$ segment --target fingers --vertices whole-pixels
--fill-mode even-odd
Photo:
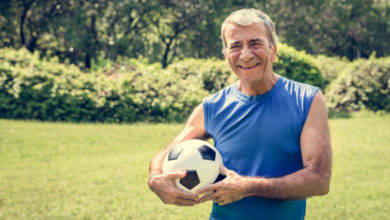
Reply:
[[[179,197],[174,197],[170,196],[169,198],[162,199],[165,204],[171,204],[181,206],[193,206],[200,203],[198,202],[200,201],[195,201]]]
[[[222,200],[218,202],[217,202],[219,206],[223,206],[227,204],[231,203],[231,201],[226,201]]]
[[[214,193],[214,191],[211,193],[209,193],[200,198],[200,203],[202,203],[207,201],[214,200],[212,201],[219,199],[219,198],[216,194],[216,190]]]
[[[200,200],[198,195],[180,190],[176,185],[175,182],[176,179],[185,177],[187,173],[186,171],[180,171],[178,172],[173,172],[159,175],[155,175],[155,176],[151,178],[150,184],[149,184],[153,192],[155,192],[160,199],[166,204],[173,204],[181,206],[192,206],[198,204]]]
[[[198,190],[197,191],[196,193],[198,196],[204,194],[208,194],[212,193],[219,188],[218,182],[217,184],[214,184],[206,186]]]
[[[216,190],[212,193],[206,194],[206,195],[200,198],[200,203],[207,202],[205,201],[210,201],[210,200],[215,202],[219,204],[220,205],[224,205],[229,203],[232,202],[227,200],[227,194],[226,196],[223,192]]]
[[[222,165],[221,165],[219,169],[221,174],[225,175],[226,176],[228,171],[227,168]]]
[[[187,200],[191,200],[195,202],[199,202],[199,196],[196,194],[187,192],[177,189],[174,193],[179,197]]]
[[[178,197],[175,202],[175,205],[186,206],[193,206],[200,203],[198,202],[200,201],[195,201],[182,198]]]
[[[227,195],[223,192],[217,190],[212,193],[210,193],[200,198],[200,203],[207,202],[205,201],[210,201],[210,200],[214,202],[218,203],[218,205],[222,206],[230,203],[234,201],[233,199],[232,199]]]
[[[165,174],[168,176],[166,177],[169,177],[171,179],[184,178],[186,176],[187,172],[185,171],[179,171],[177,172],[173,172]]]
[[[220,199],[218,198],[221,193],[220,185],[218,184],[214,184],[202,188],[195,193],[198,195],[204,195],[200,198],[200,202],[202,203],[211,200],[215,201],[216,199]]]
[[[175,188],[161,194],[161,201],[162,199],[165,204],[172,204],[182,206],[192,206],[198,204],[199,204],[199,197],[195,194],[182,191],[179,189]]]

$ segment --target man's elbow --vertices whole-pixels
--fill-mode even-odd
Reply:
[[[319,182],[317,190],[317,195],[322,196],[328,194],[330,190],[330,175],[331,174],[319,177],[318,184]]]
[[[322,196],[328,194],[330,190],[330,184],[328,183],[326,184],[322,184],[321,188],[319,192],[319,195]]]

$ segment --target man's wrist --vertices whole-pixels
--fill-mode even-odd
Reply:
[[[245,182],[244,188],[245,190],[245,195],[248,196],[261,196],[262,194],[261,192],[263,191],[266,185],[267,181],[265,178],[257,177],[248,177]]]

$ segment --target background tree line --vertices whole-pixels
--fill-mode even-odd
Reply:
[[[276,24],[278,34],[282,42],[312,54],[322,54],[332,56],[346,57],[351,60],[368,57],[375,52],[377,57],[388,56],[390,52],[390,3],[386,0],[280,0],[269,1],[257,0],[110,0],[3,0],[0,3],[0,48],[9,47],[18,49],[24,47],[33,52],[38,50],[43,57],[57,56],[63,62],[72,63],[84,68],[90,68],[93,64],[105,59],[115,60],[119,57],[138,58],[147,58],[149,62],[160,62],[165,69],[173,60],[189,57],[200,58],[221,57],[220,28],[222,20],[235,9],[252,7],[262,9],[270,15]]]

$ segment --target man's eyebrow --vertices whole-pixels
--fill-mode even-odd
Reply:
[[[264,45],[265,41],[259,38],[254,38],[256,39],[252,39],[248,42],[251,43],[263,43]],[[229,45],[233,46],[234,45],[239,45],[243,43],[240,41],[234,41],[228,44]]]
[[[248,42],[251,43],[264,43],[264,40],[257,38],[256,39],[252,39]]]
[[[263,44],[265,43],[264,40],[263,40],[259,38],[257,38],[249,40],[248,44],[249,42],[249,44],[258,43]],[[230,43],[227,44],[230,46],[240,45],[243,43],[240,41],[234,41]]]
[[[231,45],[238,45],[242,43],[239,41],[235,41],[233,42],[228,44]]]

